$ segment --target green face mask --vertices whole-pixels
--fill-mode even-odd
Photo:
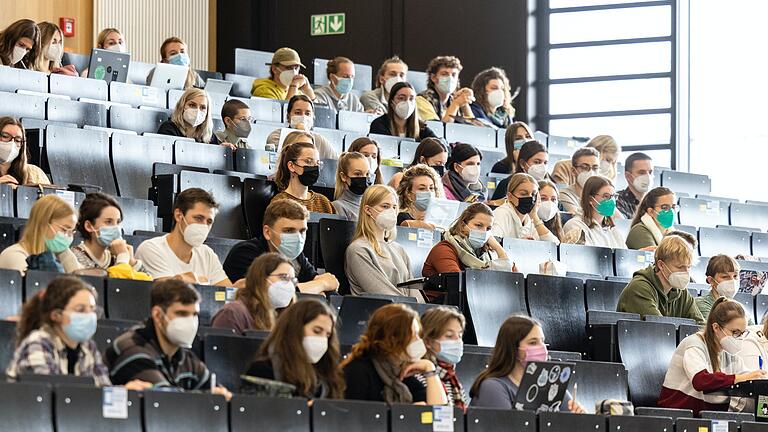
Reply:
[[[674,222],[675,212],[671,209],[663,210],[657,213],[656,220],[662,228],[667,229],[673,226]]]
[[[595,207],[597,211],[601,216],[606,217],[611,217],[614,215],[616,208],[616,202],[614,198],[610,198],[601,201],[597,203]]]
[[[69,248],[73,240],[73,238],[66,235],[60,232],[56,232],[55,236],[51,239],[46,239],[45,244],[46,250],[55,254],[59,254]]]

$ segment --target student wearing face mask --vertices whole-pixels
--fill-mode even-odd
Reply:
[[[278,160],[278,165],[274,180],[280,192],[272,198],[272,202],[283,199],[290,199],[304,205],[311,212],[334,214],[334,209],[329,200],[323,195],[309,190],[318,180],[323,163],[320,159],[311,134],[304,132],[291,132],[285,139],[281,153]]]
[[[227,142],[219,142],[218,138],[213,133],[213,123],[212,119],[210,99],[206,91],[198,88],[190,88],[183,93],[176,105],[170,119],[162,123],[157,130],[158,134],[190,138],[199,143],[214,144],[236,149],[234,144]]]
[[[434,170],[437,175],[438,181],[445,173],[445,168],[448,158],[448,151],[445,145],[439,138],[427,138],[421,140],[415,150],[413,159],[408,166],[413,166],[419,164],[423,164]],[[394,174],[387,184],[397,190],[403,176],[404,172],[399,172]]]
[[[336,328],[336,315],[326,303],[313,299],[302,299],[281,314],[273,330],[261,346],[256,359],[247,370],[246,375],[284,382],[296,386],[293,396],[311,399],[343,399],[345,387],[343,372],[339,366],[341,359],[340,348]]]
[[[740,279],[739,278],[740,267],[736,260],[729,256],[721,254],[710,258],[705,273],[707,278],[706,281],[711,288],[709,293],[695,298],[695,302],[703,317],[708,317],[715,301],[722,297],[729,299],[733,299],[735,295],[739,290]],[[752,318],[747,318],[748,325],[753,325]]]
[[[504,321],[499,330],[496,343],[494,347],[487,368],[480,373],[473,384],[470,392],[472,407],[513,410],[515,406],[515,400],[527,363],[534,361],[548,361],[548,352],[542,327],[535,319],[520,315],[512,315]],[[575,413],[585,413],[584,407],[573,401],[570,392],[566,391],[565,397],[559,411],[569,411]]]
[[[480,72],[476,75],[472,83],[472,89],[476,100],[470,105],[474,117],[485,125],[495,128],[507,128],[512,122],[515,112],[514,108],[511,105],[510,84],[505,72],[499,68],[493,67]]]
[[[122,264],[129,265],[135,272],[145,272],[142,262],[134,257],[133,247],[126,242],[122,235],[122,211],[120,206],[113,197],[102,193],[89,193],[82,202],[79,209],[79,219],[77,227],[84,241],[71,249],[84,269],[101,269],[106,271],[111,267]]]
[[[663,237],[675,229],[673,224],[676,217],[676,196],[670,189],[663,187],[657,187],[648,192],[637,207],[626,241],[627,247],[631,249],[651,249],[658,246]]]
[[[400,403],[407,404],[446,405],[448,402],[443,385],[433,362],[423,357],[427,354],[427,349],[421,337],[422,330],[418,314],[404,304],[390,304],[377,309],[371,316],[365,331],[358,343],[353,346],[351,354],[343,361],[342,366],[347,385],[344,399],[376,401],[385,402],[389,404]]]
[[[625,239],[614,223],[615,212],[615,190],[610,180],[600,176],[595,176],[587,179],[582,194],[580,211],[566,223],[563,229],[564,233],[563,243],[579,244],[583,245],[626,249]]]
[[[521,239],[550,241],[556,244],[560,243],[559,239],[549,231],[538,215],[538,209],[540,205],[538,183],[532,176],[522,173],[512,175],[508,184],[506,202],[493,211],[494,219],[492,234],[497,237],[509,237]]]
[[[571,157],[571,169],[575,181],[565,188],[560,189],[559,194],[559,200],[564,211],[573,214],[578,214],[581,207],[581,198],[584,186],[586,182],[590,177],[598,175],[599,165],[599,153],[596,149],[589,147],[583,147],[576,150]],[[552,180],[557,182],[553,175]]]
[[[189,188],[178,194],[173,205],[174,226],[170,233],[141,242],[136,252],[136,259],[143,261],[145,268],[155,279],[177,279],[190,283],[225,286],[233,286],[223,269],[218,257],[212,249],[204,243],[208,236],[219,206],[210,193],[198,188]]]
[[[448,169],[441,179],[443,184],[446,199],[467,202],[483,202],[486,198],[486,188],[480,180],[480,168],[482,157],[482,153],[475,147],[469,144],[461,143],[454,144],[449,158],[447,164]]]
[[[411,166],[403,172],[402,179],[397,189],[400,207],[400,212],[397,217],[397,225],[401,226],[428,229],[431,230],[436,229],[434,225],[425,221],[426,213],[430,203],[433,198],[442,198],[440,183],[439,179],[433,169],[423,164],[417,164]]]
[[[160,48],[161,62],[181,66],[188,67],[187,77],[185,82],[184,89],[189,89],[193,87],[202,89],[205,85],[205,82],[199,74],[190,66],[191,64],[188,47],[183,40],[177,37],[170,37],[163,42]],[[146,85],[149,86],[152,81],[154,69],[148,75]]]
[[[476,203],[468,206],[462,213],[453,225],[443,235],[443,240],[432,248],[425,261],[422,271],[422,276],[428,277],[438,273],[460,272],[468,268],[477,269],[487,269],[505,271],[516,271],[516,265],[511,260],[491,232],[494,221],[494,215],[490,208],[482,203]]]
[[[98,35],[96,41],[96,48],[123,53],[127,52],[124,36],[117,28],[104,28]],[[81,77],[87,77],[89,69],[85,68],[81,73]],[[129,79],[127,83],[131,83]]]
[[[453,56],[438,56],[430,61],[427,67],[427,89],[417,96],[416,101],[419,117],[423,121],[435,120],[450,123],[456,121],[462,123],[469,122],[464,119],[474,119],[470,106],[474,101],[474,95],[471,88],[459,88],[459,75],[463,67],[459,59]]]
[[[221,116],[226,129],[213,132],[219,142],[230,143],[234,144],[238,148],[252,148],[248,143],[247,139],[251,132],[253,120],[248,105],[237,99],[230,99],[224,103],[222,107]]]
[[[47,185],[51,183],[43,170],[32,164],[28,163],[28,158],[27,143],[25,131],[21,121],[11,117],[0,117],[0,184],[8,184],[14,187],[18,185]]]
[[[244,287],[237,290],[235,294],[235,300],[224,305],[212,318],[211,327],[232,329],[238,334],[242,334],[248,330],[272,331],[277,314],[275,309],[282,309],[288,307],[295,298],[295,270],[291,261],[279,253],[269,252],[262,254],[252,262],[248,270]]]
[[[354,63],[349,59],[345,57],[336,57],[327,63],[326,75],[329,83],[315,90],[315,102],[326,105],[336,113],[340,111],[348,111],[363,112],[365,109],[357,95],[352,91],[355,77],[355,72]]]
[[[366,112],[372,112],[380,115],[387,113],[387,107],[392,87],[399,82],[405,82],[408,70],[407,64],[396,55],[384,61],[378,71],[374,90],[368,91],[361,95],[360,100],[365,108]]]
[[[396,192],[387,185],[374,185],[367,188],[362,198],[359,217],[353,239],[345,252],[345,271],[350,283],[350,287],[352,295],[380,294],[415,297],[419,302],[424,302],[421,292],[416,289],[396,287],[398,284],[413,279],[410,269],[410,259],[401,245],[395,242],[398,205]]]
[[[516,172],[518,155],[523,145],[527,142],[533,140],[533,132],[527,124],[523,122],[515,122],[505,129],[505,143],[506,157],[495,164],[492,168],[492,173],[509,174]]]
[[[366,158],[369,164],[369,171],[373,179],[373,184],[383,184],[383,178],[380,167],[381,165],[381,156],[378,144],[373,140],[367,137],[361,137],[354,140],[347,149],[347,152],[359,152]]]
[[[70,249],[77,223],[76,212],[70,204],[56,195],[45,195],[36,201],[32,207],[25,228],[19,241],[3,250],[0,254],[0,268],[17,270],[23,274],[29,269],[42,270],[65,273],[72,273],[82,268],[76,257]]]
[[[418,141],[430,137],[435,138],[436,136],[433,131],[426,126],[419,118],[416,108],[416,94],[414,89],[410,83],[404,82],[398,82],[390,88],[387,113],[373,120],[370,125],[369,133],[374,134],[397,136],[404,138],[412,138]]]
[[[59,276],[51,281],[46,288],[30,298],[23,306],[18,326],[17,343],[13,358],[6,371],[7,376],[15,380],[21,375],[29,374],[92,377],[95,385],[100,387],[112,385],[107,367],[103,363],[101,354],[93,337],[97,328],[97,310],[95,290],[80,279],[72,276]],[[152,386],[148,383],[136,380],[124,383],[129,390],[143,390]]]
[[[251,92],[252,96],[280,100],[289,100],[294,96],[300,94],[306,95],[311,100],[315,100],[315,94],[308,80],[304,75],[300,74],[300,68],[305,68],[301,61],[297,52],[290,48],[284,47],[277,50],[273,55],[271,62],[266,65],[270,67],[270,76],[254,80]]]
[[[267,207],[264,215],[262,232],[260,236],[238,243],[232,248],[223,265],[225,271],[231,280],[239,281],[245,277],[253,261],[263,254],[270,252],[276,252],[289,259],[295,270],[298,281],[297,287],[300,292],[316,294],[338,289],[339,284],[335,276],[330,273],[318,274],[315,268],[303,253],[306,240],[307,224],[309,214],[304,206],[292,200],[284,199],[271,202]]]
[[[605,135],[598,135],[590,140],[583,148],[592,148],[597,150],[599,156],[598,167],[595,172],[615,182],[616,176],[616,165],[621,148],[611,136]],[[552,170],[552,178],[556,183],[561,184],[572,185],[577,182],[577,178],[579,171],[574,169],[573,164],[573,160],[559,160],[554,166]]]
[[[71,76],[78,76],[78,73],[74,65],[70,65],[62,66],[61,62],[64,52],[64,42],[63,35],[59,27],[55,24],[48,22],[43,22],[38,24],[40,32],[40,44],[41,48],[35,66],[35,70],[49,74],[61,74]]]
[[[0,32],[0,65],[24,69],[34,69],[35,64],[40,54],[40,31],[35,22],[28,19],[22,19],[14,22]]]
[[[563,233],[562,220],[559,209],[558,200],[558,192],[555,184],[548,180],[542,180],[538,182],[539,190],[539,196],[540,204],[537,211],[538,218],[544,222],[546,228],[556,237],[561,241],[563,237]]]
[[[705,394],[709,392],[724,389],[742,382],[766,378],[766,370],[747,371],[739,354],[742,350],[741,346],[749,333],[744,310],[740,303],[721,297],[714,302],[704,329],[682,340],[673,354],[665,377],[657,404],[664,408],[690,409],[696,417],[700,411],[728,411],[732,399],[722,394]]]
[[[457,309],[444,306],[439,306],[428,309],[421,317],[423,328],[423,337],[427,352],[426,359],[430,360],[435,366],[437,375],[441,380],[448,396],[448,405],[465,410],[469,403],[464,389],[454,370],[461,360],[464,346],[462,340],[466,324],[465,317]]]
[[[296,95],[289,100],[287,108],[288,127],[306,132],[312,135],[316,147],[319,153],[320,159],[338,159],[338,154],[333,148],[324,136],[312,131],[314,124],[314,104],[307,96],[301,95]],[[278,147],[281,134],[281,129],[276,129],[268,135],[266,143]],[[346,151],[354,151],[349,149]]]
[[[625,170],[624,174],[628,185],[626,189],[622,190],[617,193],[617,208],[625,218],[629,219],[633,217],[638,206],[643,198],[654,186],[654,171],[651,157],[643,153],[632,153],[625,161]]]
[[[687,287],[690,281],[690,271],[693,261],[693,249],[684,239],[675,235],[668,235],[662,239],[654,254],[654,263],[646,268],[635,272],[632,279],[624,289],[620,296],[617,311],[621,312],[638,313],[643,317],[648,315],[676,317],[693,319],[699,324],[704,324],[705,321]]]
[[[537,181],[548,179],[549,175],[547,169],[549,159],[546,148],[542,143],[532,140],[524,143],[519,152],[519,155],[516,160],[515,169],[514,173],[525,173],[530,175]],[[504,199],[506,195],[507,186],[512,177],[510,176],[497,183],[496,188],[492,197],[493,201]]]
[[[334,195],[335,199],[332,203],[336,213],[343,216],[348,220],[357,221],[362,197],[365,191],[371,184],[369,163],[361,153],[355,152],[346,152],[341,155],[337,166],[335,187],[335,191]]]
[[[228,402],[231,398],[231,393],[225,387],[217,386],[211,389],[211,374],[207,367],[192,351],[191,347],[197,333],[200,297],[199,293],[189,284],[180,280],[166,280],[154,283],[150,295],[150,317],[144,322],[144,326],[132,329],[116,338],[106,351],[105,361],[110,370],[110,377],[114,385],[120,385],[133,380],[139,380],[150,383],[154,388],[173,387],[181,390],[210,391],[214,394],[224,396]]]

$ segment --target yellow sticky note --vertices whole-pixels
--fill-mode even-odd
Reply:
[[[267,164],[269,163],[269,159],[268,155],[262,155],[260,158],[260,162],[263,164]]]
[[[637,262],[640,263],[645,263],[645,255],[638,255],[637,258]]]
[[[494,182],[489,181],[488,183],[487,181],[487,188],[490,189],[495,189],[496,187],[496,183]]]
[[[709,428],[705,426],[702,426],[698,427],[698,432],[709,432]]]
[[[578,143],[574,140],[569,140],[566,142],[566,146],[570,148],[574,148],[578,146]]]
[[[421,424],[432,424],[433,422],[433,413],[430,411],[426,411],[421,413]]]
[[[417,233],[413,233],[413,232],[408,234],[408,240],[411,241],[417,241],[418,237],[417,238]]]
[[[707,205],[705,204],[700,204],[699,207],[699,211],[702,212],[706,212],[707,210]]]
[[[220,302],[222,302],[226,300],[226,292],[224,291],[216,291],[215,294],[215,301]]]

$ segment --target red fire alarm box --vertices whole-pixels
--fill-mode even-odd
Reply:
[[[62,17],[61,16],[59,25],[62,31],[64,37],[75,37],[75,19]]]

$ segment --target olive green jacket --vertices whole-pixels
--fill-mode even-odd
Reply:
[[[643,316],[650,315],[685,318],[693,319],[702,326],[705,322],[691,294],[685,289],[672,288],[668,293],[664,295],[662,284],[652,265],[635,272],[631,281],[623,290],[618,303],[617,311],[622,312],[637,313]]]

